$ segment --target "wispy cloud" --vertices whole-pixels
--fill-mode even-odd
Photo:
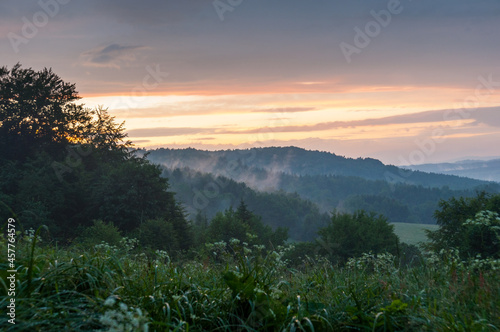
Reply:
[[[451,109],[427,111],[408,114],[377,118],[348,121],[333,121],[302,125],[292,125],[273,127],[256,128],[241,130],[230,130],[217,132],[220,134],[250,134],[268,132],[310,132],[323,131],[342,128],[351,128],[371,126],[399,125],[406,124],[410,125],[420,123],[431,123],[454,122],[458,120],[475,120],[474,124],[482,123],[494,126],[500,126],[500,122],[499,118],[500,110],[499,106],[494,108],[482,108],[475,110],[468,110],[464,111]],[[462,114],[470,114],[467,118]]]
[[[124,65],[127,65],[137,59],[137,51],[147,48],[143,46],[125,45],[114,43],[105,46],[101,46],[85,52],[81,54],[81,58],[83,61],[83,65],[94,67],[104,67],[119,68]]]
[[[485,124],[489,126],[496,127],[500,127],[500,107],[494,107],[492,108],[485,108],[471,113],[471,118],[475,120],[476,121],[472,124]]]
[[[134,137],[159,137],[178,136],[187,135],[204,134],[208,134],[212,133],[216,130],[212,128],[172,127],[159,127],[155,128],[143,128],[128,130],[129,136]]]

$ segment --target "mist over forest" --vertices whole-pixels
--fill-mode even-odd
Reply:
[[[288,227],[296,240],[309,240],[316,229],[325,225],[326,216],[334,211],[351,213],[362,210],[384,215],[391,222],[435,224],[434,213],[440,200],[455,197],[472,197],[479,191],[499,193],[500,184],[462,177],[405,170],[394,166],[386,165],[377,160],[369,158],[351,159],[325,152],[309,151],[294,147],[276,148],[257,148],[242,150],[204,151],[193,149],[161,149],[146,151],[148,160],[163,167],[163,175],[168,178],[172,189],[190,217],[201,214],[211,218],[219,211],[236,206],[242,198],[254,212],[262,216],[265,222],[275,227],[279,226]],[[308,225],[308,231],[303,230],[304,225]]]

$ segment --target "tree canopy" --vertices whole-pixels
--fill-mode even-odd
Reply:
[[[50,69],[37,70],[23,68],[18,64],[9,70],[5,67],[0,68],[0,200],[16,214],[25,228],[46,224],[54,237],[68,240],[78,235],[79,227],[91,227],[95,219],[113,223],[123,232],[135,232],[140,225],[149,220],[162,220],[171,224],[180,233],[191,231],[181,206],[176,201],[173,193],[169,192],[168,180],[162,177],[160,169],[145,159],[136,156],[124,130],[124,124],[118,124],[105,108],[90,109],[76,103],[80,99],[74,84],[65,82]],[[178,240],[185,240],[178,248],[185,248],[191,237],[184,233]],[[12,213],[6,208],[0,208],[0,215]]]
[[[89,109],[75,102],[80,99],[74,84],[65,82],[50,69],[46,68],[40,71],[36,71],[31,68],[23,68],[18,64],[9,70],[5,67],[0,67],[0,136],[2,140],[0,144],[2,158],[21,160],[40,149],[58,153],[61,147],[65,147],[69,144],[78,144],[89,145],[95,148],[105,148],[123,151],[130,146],[130,141],[122,141],[126,136],[123,130],[123,124],[116,124],[113,118],[103,108]]]

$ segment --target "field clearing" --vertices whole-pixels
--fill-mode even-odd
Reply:
[[[401,242],[404,242],[408,244],[412,244],[416,245],[420,242],[427,242],[428,240],[425,231],[426,229],[434,231],[440,227],[438,225],[426,224],[402,223],[392,223],[394,226],[394,230],[397,236],[400,238]]]

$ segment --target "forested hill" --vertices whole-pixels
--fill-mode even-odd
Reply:
[[[438,188],[446,186],[452,189],[473,189],[479,186],[489,185],[493,191],[499,191],[500,185],[489,182],[451,175],[435,174],[406,170],[390,165],[385,165],[378,160],[370,158],[361,158],[355,159],[342,157],[329,152],[311,151],[295,147],[272,147],[270,148],[255,148],[242,150],[205,151],[193,149],[160,149],[149,151],[148,159],[169,168],[180,168],[187,167],[203,172],[226,176],[239,181],[243,181],[256,188],[262,189],[276,187],[270,174],[277,174],[281,173],[305,176],[325,175],[354,176],[369,180],[382,180],[391,183],[403,183]],[[260,181],[265,177],[266,181]]]
[[[320,211],[317,205],[310,201],[302,198],[297,193],[289,193],[280,190],[272,192],[261,192],[253,190],[245,184],[221,176],[217,177],[211,174],[197,172],[186,168],[182,169],[163,169],[163,176],[169,179],[170,188],[175,194],[176,198],[182,205],[185,211],[194,224],[207,223],[219,212],[238,207],[242,201],[257,215],[262,217],[262,221],[273,228],[282,227],[288,228],[288,234],[291,239],[304,241],[314,239],[318,228],[323,227],[329,222],[330,218],[329,214]]]
[[[150,151],[148,158],[153,162],[165,167],[164,176],[168,178],[172,188],[192,219],[197,212],[210,217],[216,212],[237,204],[241,198],[269,224],[290,227],[293,234],[300,230],[308,216],[315,215],[316,220],[321,213],[336,211],[351,212],[361,209],[385,215],[390,222],[435,223],[433,215],[440,200],[446,200],[452,197],[471,197],[481,190],[494,193],[499,192],[499,184],[458,177],[417,172],[400,173],[398,167],[386,166],[374,159],[350,159],[323,152],[308,151],[296,148],[265,148],[259,149],[207,152],[193,149],[174,150],[164,149]],[[291,211],[299,217],[295,221],[283,217]],[[308,205],[307,201],[314,203],[320,213],[315,208]],[[274,216],[269,215],[272,209]]]

